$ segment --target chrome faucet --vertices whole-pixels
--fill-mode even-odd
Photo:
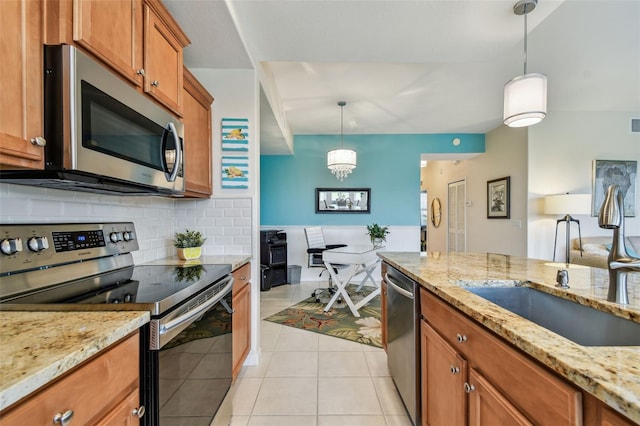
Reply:
[[[599,213],[598,220],[599,227],[605,229],[613,229],[613,239],[611,248],[608,257],[609,280],[608,301],[623,304],[628,304],[627,275],[630,272],[640,272],[640,259],[629,255],[626,248],[624,232],[624,209],[623,196],[617,185],[610,185],[607,190],[605,199]]]

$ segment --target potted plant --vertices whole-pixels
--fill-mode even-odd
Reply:
[[[177,249],[178,258],[185,260],[196,259],[201,256],[201,247],[206,240],[199,231],[191,231],[186,228],[184,233],[175,233],[175,236],[173,240],[173,244]]]
[[[367,233],[369,236],[373,246],[377,248],[381,247],[386,240],[386,235],[390,233],[387,226],[382,226],[382,227],[375,223],[371,225],[367,225]]]

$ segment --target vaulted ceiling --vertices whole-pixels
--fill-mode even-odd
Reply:
[[[263,76],[261,150],[262,154],[282,154],[291,152],[284,135],[289,131],[293,134],[337,134],[340,130],[339,100],[348,101],[344,111],[345,133],[429,133],[486,132],[502,124],[502,100],[504,83],[523,72],[524,17],[513,14],[514,0],[496,0],[163,0],[193,42],[185,51],[185,64],[192,68],[257,68]],[[640,116],[640,0],[539,0],[537,7],[528,17],[528,72],[542,72],[548,75],[548,111],[575,110],[635,112]]]

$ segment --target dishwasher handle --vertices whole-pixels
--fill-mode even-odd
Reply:
[[[393,282],[390,278],[388,274],[385,274],[385,281],[397,292],[403,296],[412,300],[414,299],[414,294],[411,292],[401,287],[396,283]]]

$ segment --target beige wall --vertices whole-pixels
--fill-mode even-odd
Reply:
[[[430,202],[435,197],[440,198],[443,208],[441,225],[435,229],[430,222],[428,228],[428,251],[447,251],[447,217],[448,201],[447,191],[449,183],[466,179],[467,191],[466,196],[467,252],[487,252],[526,256],[527,238],[526,230],[527,216],[527,149],[526,130],[514,129],[502,126],[486,134],[486,152],[476,157],[456,163],[452,161],[428,161],[427,167],[422,170],[421,176],[423,187],[427,190]],[[486,189],[487,181],[510,176],[511,192],[510,219],[487,219]]]

